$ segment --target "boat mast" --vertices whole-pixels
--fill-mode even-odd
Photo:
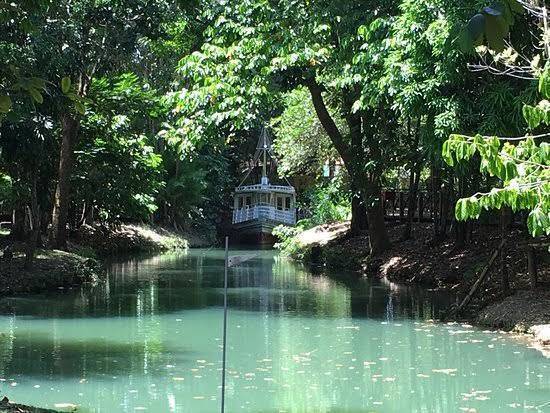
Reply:
[[[260,141],[260,145],[262,146],[261,150],[263,151],[262,174],[261,184],[263,185],[267,185],[268,183],[267,172],[267,153],[269,149],[268,147],[267,140],[267,132],[265,128],[264,127],[262,131],[263,145],[261,143],[261,138]]]

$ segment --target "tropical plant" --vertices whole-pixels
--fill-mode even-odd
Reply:
[[[513,137],[452,135],[443,148],[443,156],[449,165],[471,159],[476,155],[481,158],[480,170],[484,173],[498,178],[501,184],[488,192],[476,193],[470,197],[459,200],[456,206],[456,219],[463,220],[478,217],[483,209],[499,209],[506,205],[516,211],[526,209],[529,213],[527,224],[532,235],[550,234],[550,146],[546,141],[549,135],[543,131],[545,126],[550,126],[550,67],[540,59],[548,60],[550,45],[548,38],[547,11],[545,6],[526,6],[526,10],[542,18],[540,42],[546,52],[542,57],[539,53],[531,59],[528,66],[519,66],[514,62],[520,56],[511,45],[506,48],[503,38],[507,35],[509,27],[494,26],[494,21],[504,21],[510,26],[513,22],[514,13],[522,11],[516,1],[512,0],[498,7],[488,7],[480,14],[473,17],[466,29],[466,33],[477,40],[478,45],[485,38],[491,51],[492,61],[487,64],[491,71],[529,79],[538,78],[538,90],[542,98],[537,105],[524,104],[523,115],[531,132],[522,137]],[[478,30],[474,30],[484,20],[483,34]],[[480,53],[486,54],[486,48],[481,45]]]

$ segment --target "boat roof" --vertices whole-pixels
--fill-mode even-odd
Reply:
[[[269,184],[267,185],[257,184],[255,185],[246,185],[235,188],[235,193],[247,193],[254,192],[269,193],[274,192],[294,194],[296,193],[295,187],[288,185],[273,185]]]

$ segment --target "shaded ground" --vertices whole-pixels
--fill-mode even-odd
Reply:
[[[501,301],[489,305],[481,310],[476,319],[478,324],[485,326],[524,333],[529,331],[533,326],[547,324],[550,320],[550,290],[543,291],[518,291],[514,295],[507,297]]]
[[[547,288],[535,291],[517,291],[516,293],[501,300],[490,304],[483,308],[475,318],[475,322],[479,325],[493,329],[497,329],[525,334],[527,334],[532,337],[535,347],[542,351],[546,356],[550,358],[550,292]]]

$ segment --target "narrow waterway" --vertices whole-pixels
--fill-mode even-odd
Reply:
[[[271,252],[261,252],[258,257],[230,271],[227,412],[349,413],[356,412],[487,412],[550,411],[550,359],[507,336],[456,324],[441,324],[430,321],[447,303],[445,298],[431,293],[365,281],[348,274],[318,275]],[[219,410],[220,390],[223,264],[222,250],[193,250],[183,253],[112,263],[107,284],[69,293],[4,300],[0,305],[11,315],[0,316],[0,393],[19,402],[51,407],[62,404],[79,404],[81,412],[169,412],[214,413]]]

